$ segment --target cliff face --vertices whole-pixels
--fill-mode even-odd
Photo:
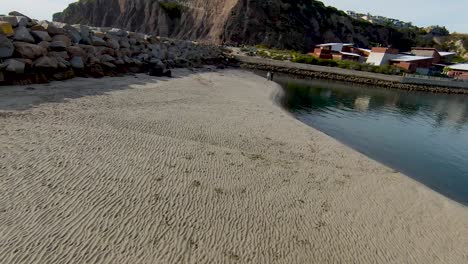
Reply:
[[[104,27],[116,27],[170,37],[199,40],[207,40],[218,43],[263,44],[279,48],[306,50],[310,48],[315,44],[325,42],[352,42],[362,47],[367,47],[378,44],[389,45],[399,48],[408,48],[413,45],[411,36],[402,33],[395,29],[354,20],[341,11],[334,8],[324,6],[322,2],[310,0],[171,0],[82,0],[72,4],[62,12],[54,15],[54,20],[73,24],[78,23]]]
[[[62,12],[54,15],[54,21],[64,22],[74,24],[85,24],[93,26],[108,27],[114,27],[141,32],[155,34],[160,36],[187,39],[202,39],[219,42],[222,32],[230,11],[235,4],[237,4],[238,0],[197,0],[175,1],[143,0],[82,0],[72,4]]]

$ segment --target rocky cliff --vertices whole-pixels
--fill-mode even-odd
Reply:
[[[402,32],[390,27],[374,25],[352,19],[343,12],[331,7],[326,7],[321,1],[306,0],[160,0],[81,0],[72,4],[62,12],[54,15],[54,20],[74,24],[79,23],[102,27],[116,27],[163,36],[186,39],[207,40],[218,43],[241,44],[263,44],[279,48],[306,50],[311,48],[315,44],[325,42],[352,42],[362,47],[368,47],[377,44],[405,49],[409,48],[414,45],[414,36],[409,32]]]

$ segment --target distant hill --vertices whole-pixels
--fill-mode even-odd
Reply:
[[[282,49],[309,50],[316,44],[326,42],[352,42],[361,47],[380,46],[390,46],[404,50],[408,50],[414,46],[432,46],[445,43],[437,43],[433,35],[420,28],[405,28],[399,29],[395,27],[375,24],[354,19],[344,12],[332,7],[327,7],[321,1],[306,0],[163,0],[81,0],[68,6],[63,12],[54,15],[54,20],[69,23],[79,23],[105,27],[118,27],[165,36],[188,39],[213,41],[217,43],[240,44],[262,44]]]

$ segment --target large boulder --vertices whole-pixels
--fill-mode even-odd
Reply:
[[[128,36],[128,32],[124,30],[116,28],[112,28],[108,30],[107,29],[106,35],[109,35],[121,37],[126,37]]]
[[[8,15],[12,16],[21,17],[25,17],[29,22],[33,20],[29,17],[19,12],[15,11],[12,11],[8,13],[10,14]]]
[[[37,45],[44,48],[44,49],[48,50],[50,46],[50,42],[44,41],[42,41],[37,44]]]
[[[13,27],[17,27],[18,25],[18,20],[16,16],[0,16],[0,21],[2,21],[10,23],[12,26]]]
[[[70,61],[71,67],[75,68],[76,69],[83,69],[84,67],[84,63],[83,58],[79,56],[77,56],[73,57]]]
[[[3,21],[0,21],[0,35],[11,36],[15,35],[14,34],[14,31],[11,23]]]
[[[47,52],[47,50],[42,47],[38,45],[33,44],[24,42],[14,42],[15,51],[23,58],[32,59],[39,58],[37,57],[44,56]]]
[[[117,39],[113,38],[108,38],[106,42],[107,42],[107,47],[111,47],[110,48],[118,50],[120,47],[119,41]]]
[[[57,59],[58,64],[58,68],[69,68],[71,65],[71,63],[65,59],[61,57],[55,57],[55,59]]]
[[[65,34],[65,31],[62,26],[63,23],[55,22],[44,21],[40,21],[38,24],[44,28],[50,35],[61,35]]]
[[[58,68],[58,62],[56,58],[45,56],[43,56],[34,61],[33,66],[36,68],[45,68],[54,69]]]
[[[101,62],[112,62],[116,60],[115,58],[107,54],[103,54],[105,55],[101,55],[99,58]]]
[[[96,36],[92,36],[91,40],[92,44],[92,45],[97,46],[106,46],[107,44],[107,42],[103,40],[103,38]]]
[[[71,46],[72,42],[70,38],[65,35],[55,35],[52,39],[53,42],[58,41],[59,41],[63,42],[66,46],[67,47]]]
[[[47,31],[33,30],[32,32],[31,30],[31,35],[35,38],[37,42],[45,41],[50,42],[52,39],[48,32]]]
[[[58,51],[62,51],[66,50],[67,46],[63,41],[52,41],[50,44],[50,49],[53,50]]]
[[[67,59],[67,61],[70,57],[67,52],[68,51],[50,51],[48,54],[48,56],[53,57],[57,57],[55,58],[61,57],[59,58]]]
[[[21,16],[17,16],[18,26],[23,26],[25,27],[29,25],[30,21],[27,17]]]
[[[122,38],[121,40],[120,38],[119,44],[121,48],[127,48],[127,49],[131,47],[129,42],[128,38]]]
[[[35,39],[34,38],[30,33],[27,28],[23,26],[20,26],[15,29],[15,34],[13,38],[16,41],[20,41],[32,43],[35,43]]]
[[[86,55],[86,53],[81,47],[77,46],[71,46],[66,48],[67,52],[73,57],[77,56],[80,57],[85,57]]]
[[[77,31],[80,35],[81,39],[78,43],[89,44],[87,45],[92,44],[91,39],[91,32],[89,27],[84,25],[72,25],[73,28],[77,30]]]
[[[25,63],[21,61],[14,59],[7,59],[4,64],[6,67],[5,66],[5,71],[12,72],[20,74],[24,73],[25,69]]]
[[[81,43],[79,42],[83,39],[79,31],[73,27],[70,26],[66,28],[66,33],[67,35],[70,39],[72,43]]]
[[[14,47],[12,42],[6,37],[2,35],[0,35],[0,58],[7,58],[12,56],[14,51]]]

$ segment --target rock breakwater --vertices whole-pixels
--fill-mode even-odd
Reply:
[[[375,86],[384,88],[405,90],[410,91],[418,91],[436,93],[459,94],[468,94],[468,89],[447,87],[439,86],[435,85],[402,83],[402,82],[372,78],[368,78],[360,76],[353,76],[328,72],[315,71],[284,66],[278,66],[269,64],[242,62],[240,67],[251,70],[268,71],[277,72],[287,74],[294,75],[300,78],[309,78],[329,80]]]
[[[10,12],[8,16],[0,16],[0,84],[17,84],[44,83],[54,80],[62,80],[72,78],[76,76],[87,77],[93,77],[114,76],[131,72],[146,72],[152,75],[160,76],[165,75],[170,76],[170,69],[176,67],[195,67],[219,62],[222,57],[221,49],[214,45],[189,41],[166,38],[114,28],[91,27],[84,25],[71,25],[59,22],[39,21],[17,12]]]

